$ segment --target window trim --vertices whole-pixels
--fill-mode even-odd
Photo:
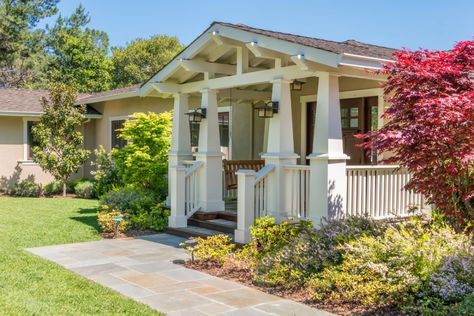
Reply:
[[[112,122],[115,121],[119,121],[124,120],[126,121],[130,119],[130,117],[129,115],[125,115],[123,116],[113,116],[109,117],[108,130],[108,150],[111,151],[112,149]]]
[[[23,159],[19,162],[30,164],[36,164],[33,160],[28,157],[28,122],[35,122],[39,121],[39,117],[23,117]]]

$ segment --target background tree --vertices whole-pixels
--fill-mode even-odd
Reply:
[[[63,185],[63,196],[66,196],[66,182],[71,175],[77,172],[82,164],[86,161],[90,154],[88,150],[83,149],[83,135],[78,130],[85,118],[85,106],[80,107],[74,106],[76,99],[76,90],[63,84],[51,84],[49,99],[42,97],[41,101],[44,113],[40,118],[39,122],[32,128],[33,136],[37,142],[37,146],[33,147],[33,160],[39,164],[43,170],[53,175],[56,180],[62,181]]]
[[[123,183],[133,186],[150,189],[164,197],[167,192],[168,154],[171,144],[171,113],[167,112],[156,114],[151,112],[149,113],[135,113],[130,120],[126,121],[120,135],[121,138],[127,140],[127,145],[123,148],[113,150],[112,157]]]
[[[76,89],[80,92],[96,92],[110,89],[112,64],[110,58],[107,57],[108,51],[108,35],[104,32],[88,28],[87,24],[91,21],[81,4],[72,15],[66,18],[59,16],[53,28],[47,27],[48,34],[47,41],[47,49],[48,57],[46,74],[49,80],[53,82],[62,82]]]
[[[413,176],[407,187],[425,195],[440,211],[444,212],[453,225],[459,229],[474,223],[474,41],[459,42],[452,51],[404,51],[396,53],[396,62],[388,64],[384,71],[388,76],[384,89],[387,100],[391,105],[383,114],[386,124],[378,131],[360,136],[371,140],[364,143],[365,148],[375,147],[379,152],[389,152],[394,155],[387,162],[397,163],[408,169]]]
[[[122,87],[146,81],[159,70],[184,48],[176,37],[171,37],[164,35],[157,35],[147,39],[138,39],[130,43],[125,47],[116,47],[112,48],[112,54],[113,70],[112,74],[114,87]]]
[[[44,55],[44,49],[42,45],[43,32],[33,29],[41,19],[54,15],[57,11],[57,4],[59,0],[0,0],[0,87],[20,87],[35,77],[38,63],[43,60],[38,55]]]

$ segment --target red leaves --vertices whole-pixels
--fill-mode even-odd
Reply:
[[[459,42],[451,51],[429,51],[425,50],[411,51],[405,50],[395,53],[397,61],[386,66],[383,72],[389,76],[383,88],[391,106],[382,114],[387,123],[379,131],[359,136],[370,140],[362,146],[369,148],[374,145],[379,152],[391,152],[394,156],[390,159],[397,162],[411,171],[413,176],[408,186],[429,197],[438,207],[446,210],[447,214],[462,214],[462,221],[474,221],[474,140],[474,41]]]

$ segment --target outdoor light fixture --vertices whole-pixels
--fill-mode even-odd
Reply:
[[[260,118],[272,118],[274,114],[274,113],[278,113],[279,107],[279,102],[277,101],[272,101],[270,102],[269,102],[264,105],[256,107],[255,110],[257,110],[258,116]]]
[[[297,91],[301,91],[302,89],[302,85],[303,87],[304,82],[296,80],[294,80],[290,85],[291,90]]]
[[[206,117],[207,109],[205,108],[198,108],[187,113],[185,114],[189,116],[189,120],[190,122],[199,123],[203,120],[202,119]]]

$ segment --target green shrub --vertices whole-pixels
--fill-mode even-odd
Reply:
[[[467,235],[457,234],[449,227],[427,226],[418,221],[410,222],[388,227],[384,234],[379,236],[364,236],[339,247],[344,251],[342,264],[327,268],[313,277],[308,283],[308,287],[313,299],[319,301],[330,299],[351,303],[356,302],[368,305],[396,305],[400,306],[412,303],[415,295],[422,292],[427,288],[432,274],[440,269],[445,257],[456,254],[460,246],[469,243]]]
[[[302,221],[295,223],[285,221],[277,225],[274,219],[266,217],[257,219],[255,226],[251,227],[252,242],[246,246],[242,254],[245,260],[249,261],[255,272],[255,281],[270,286],[296,287],[304,284],[309,277],[319,272],[325,267],[340,263],[342,259],[342,251],[336,247],[364,235],[372,236],[381,234],[383,230],[383,225],[367,218],[359,217],[350,217],[346,219],[338,220],[324,221],[319,229],[313,229],[311,222],[307,221]]]
[[[104,233],[114,233],[115,223],[117,223],[113,221],[113,218],[120,217],[124,218],[118,225],[118,230],[122,233],[126,231],[128,224],[129,224],[127,220],[126,221],[124,214],[118,211],[105,208],[101,211],[97,213],[98,219],[98,223]]]
[[[81,198],[90,199],[95,197],[95,194],[94,183],[90,181],[85,180],[85,181],[78,182],[74,188],[74,191],[77,196]]]
[[[43,186],[43,194],[47,196],[57,195],[62,193],[63,186],[62,181],[55,180],[55,181],[49,183]]]
[[[110,209],[117,210],[129,215],[136,215],[140,213],[147,212],[158,204],[158,200],[155,193],[153,191],[139,188],[129,187],[122,187],[109,192],[102,196],[100,200],[100,205],[106,205]]]
[[[153,190],[160,198],[164,198],[167,193],[168,155],[171,144],[171,113],[167,112],[157,114],[151,112],[147,113],[136,113],[132,115],[131,120],[126,121],[120,135],[121,138],[127,140],[127,146],[120,149],[114,149],[112,152],[113,161],[123,182],[133,186]]]
[[[197,242],[194,246],[190,246],[186,247],[187,252],[191,254],[193,261],[197,260],[203,263],[209,264],[210,263],[214,264],[221,265],[225,262],[226,258],[232,253],[235,247],[230,237],[224,234],[219,234],[205,238],[197,237],[193,239]],[[180,245],[185,246],[185,244],[183,243]]]
[[[13,184],[12,187],[7,190],[7,194],[12,196],[25,197],[39,197],[41,194],[41,185],[35,183],[34,180],[29,179],[25,179],[20,182]]]
[[[94,177],[95,183],[95,187],[96,195],[99,197],[114,189],[119,188],[122,184],[118,171],[115,164],[112,159],[112,155],[109,151],[108,153],[103,146],[98,146],[100,147],[94,151],[95,158],[91,166],[95,169],[91,173]]]
[[[152,229],[156,231],[161,231],[165,229],[168,225],[168,218],[170,214],[168,210],[165,209],[161,206],[155,206],[147,210],[143,210],[138,213],[130,215],[130,222],[131,226],[136,227],[140,229]]]

